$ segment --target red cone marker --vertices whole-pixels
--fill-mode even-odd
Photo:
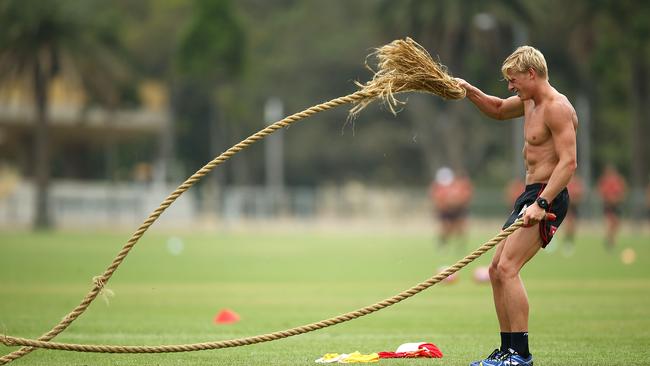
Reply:
[[[228,309],[223,309],[214,317],[213,322],[216,324],[230,324],[238,322],[240,319],[239,315],[233,311]]]

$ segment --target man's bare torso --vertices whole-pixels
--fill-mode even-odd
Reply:
[[[559,160],[551,134],[545,120],[545,108],[549,105],[555,103],[560,103],[571,110],[573,127],[576,129],[578,124],[577,116],[573,107],[565,96],[556,91],[551,98],[537,105],[531,100],[524,101],[524,108],[525,112],[524,123],[524,131],[525,139],[523,151],[523,155],[526,166],[526,184],[541,183],[547,183]]]

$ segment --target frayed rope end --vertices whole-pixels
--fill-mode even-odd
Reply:
[[[377,71],[366,65],[374,74],[373,79],[363,84],[355,82],[362,92],[368,96],[357,101],[349,113],[349,118],[353,119],[366,107],[377,98],[381,99],[388,107],[392,114],[396,114],[396,107],[406,103],[395,98],[394,94],[405,92],[421,92],[430,93],[446,99],[461,99],[465,97],[465,90],[448,72],[445,66],[435,61],[425,49],[408,36],[405,40],[396,40],[375,50],[369,57],[374,56],[377,60]]]

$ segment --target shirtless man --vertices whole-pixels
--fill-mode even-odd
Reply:
[[[502,66],[502,72],[508,83],[508,89],[517,95],[504,99],[487,95],[464,80],[456,79],[467,92],[467,97],[485,115],[498,120],[505,120],[524,116],[524,143],[523,155],[526,166],[526,189],[515,202],[514,209],[504,228],[522,216],[526,227],[519,229],[498,245],[490,267],[490,277],[497,316],[501,332],[501,346],[485,359],[471,364],[483,366],[528,366],[533,364],[533,358],[528,349],[528,329],[529,307],[527,296],[520,274],[522,267],[542,248],[546,247],[566,214],[569,199],[566,187],[577,168],[576,148],[577,114],[567,98],[549,84],[547,66],[541,51],[529,46],[521,46],[506,59]],[[555,221],[546,220],[546,213],[554,213],[556,217]]]

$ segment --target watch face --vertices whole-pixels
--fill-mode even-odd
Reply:
[[[539,197],[536,201],[540,207],[546,210],[548,209],[548,203],[546,199]]]

